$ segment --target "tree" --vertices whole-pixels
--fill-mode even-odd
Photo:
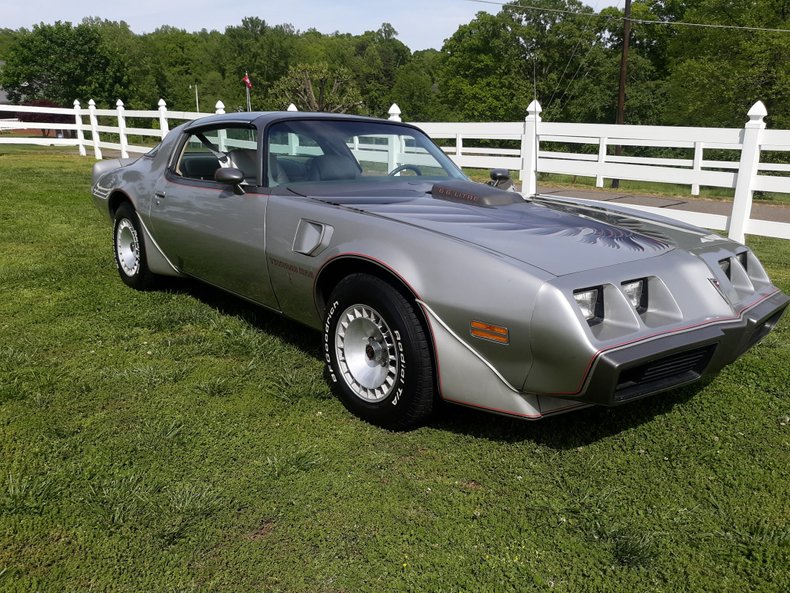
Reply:
[[[226,104],[244,105],[244,86],[240,80],[247,71],[253,84],[250,97],[254,107],[258,107],[265,99],[269,86],[286,74],[293,61],[295,31],[290,24],[270,26],[262,19],[255,17],[245,17],[240,26],[226,27],[220,56],[212,56],[216,62],[220,57],[224,65],[222,73],[225,81]]]
[[[790,33],[759,31],[678,27],[678,31],[669,43],[671,66],[669,70],[669,86],[668,110],[673,123],[701,125],[742,127],[747,110],[758,100],[762,100],[767,108],[772,126],[790,128]],[[755,0],[751,2],[741,2],[733,0],[701,0],[693,3],[689,2],[684,14],[685,21],[715,24],[774,29],[790,29],[790,0]]]
[[[32,32],[22,29],[6,53],[6,63],[0,75],[0,84],[6,91],[10,99],[15,102],[37,99],[49,99],[59,104],[70,106],[74,100],[92,98],[100,102],[114,105],[116,99],[128,99],[128,88],[125,63],[122,55],[107,45],[94,25],[87,24],[73,25],[59,21],[52,25],[42,24],[34,26]]]
[[[354,82],[352,73],[344,67],[331,67],[325,63],[312,64],[301,64],[291,67],[288,73],[274,84],[270,92],[271,101],[279,104],[281,109],[293,102],[299,109],[307,111],[344,113],[358,109],[362,102],[360,93]]]
[[[544,117],[555,120],[562,119],[571,111],[589,116],[595,121],[606,111],[600,104],[610,102],[598,93],[581,95],[577,82],[589,76],[590,80],[601,80],[600,73],[607,71],[610,51],[602,38],[599,22],[590,9],[577,0],[532,0],[526,8],[516,1],[507,5],[495,15],[480,12],[469,24],[460,26],[454,35],[446,41],[442,50],[445,60],[440,82],[440,90],[452,119],[497,120],[523,119],[529,102],[537,98],[544,107]]]
[[[6,28],[0,28],[0,60],[4,60],[7,52],[9,48],[13,43],[18,34],[16,31]]]
[[[355,38],[354,51],[356,64],[352,68],[364,102],[366,113],[376,116],[385,116],[394,98],[391,93],[397,70],[409,62],[411,51],[397,39],[397,31],[388,23],[384,23],[377,31],[368,31]]]
[[[444,117],[444,109],[439,96],[438,78],[442,67],[444,55],[436,50],[429,49],[414,53],[408,63],[399,67],[396,72],[393,85],[389,94],[402,110],[402,117],[408,121],[441,121]]]

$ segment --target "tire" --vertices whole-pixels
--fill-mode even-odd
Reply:
[[[122,281],[129,286],[138,290],[148,290],[154,286],[157,277],[148,268],[144,241],[140,223],[133,207],[128,203],[123,203],[117,210],[114,217],[113,232],[113,249],[117,268]]]
[[[324,329],[324,352],[328,376],[333,389],[348,410],[370,423],[393,430],[407,430],[423,424],[431,413],[434,400],[434,373],[429,341],[412,304],[388,283],[376,277],[364,274],[353,274],[343,279],[331,293],[326,310]]]

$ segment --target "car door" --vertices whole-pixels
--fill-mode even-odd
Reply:
[[[150,216],[156,239],[161,249],[182,272],[272,308],[278,308],[269,277],[265,255],[266,239],[265,221],[268,195],[258,187],[260,164],[257,131],[253,127],[237,125],[189,130],[166,174],[156,189]],[[234,167],[242,170],[245,176],[242,193],[234,186],[213,180],[215,171],[222,167]]]

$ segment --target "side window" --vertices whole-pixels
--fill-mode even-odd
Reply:
[[[257,132],[255,128],[239,127],[224,127],[194,131],[187,139],[175,168],[177,174],[190,179],[213,180],[216,169],[227,167],[239,168],[244,174],[246,183],[257,184],[259,166],[257,152]]]
[[[305,181],[309,179],[310,166],[316,157],[323,156],[324,152],[316,139],[303,133],[293,131],[285,124],[274,125],[270,131],[268,139],[268,148],[269,160],[267,170],[267,186],[274,187],[285,183]]]

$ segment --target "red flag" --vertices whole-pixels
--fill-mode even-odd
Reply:
[[[247,73],[245,72],[243,79],[242,79],[248,89],[252,89],[252,84]]]

